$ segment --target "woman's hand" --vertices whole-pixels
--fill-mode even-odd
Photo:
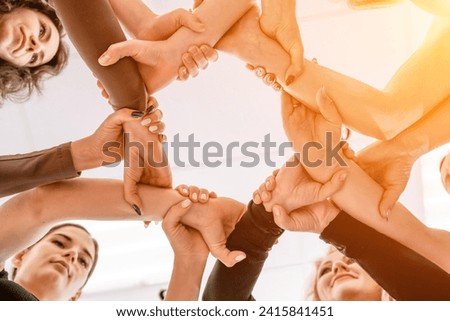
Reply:
[[[406,187],[409,179],[413,163],[424,153],[416,150],[406,150],[397,143],[393,140],[376,142],[363,149],[358,155],[356,161],[359,166],[385,189],[379,205],[380,214],[381,213],[388,217],[393,207]]]
[[[183,66],[180,67],[178,71],[178,80],[187,80],[190,76],[195,77],[199,74],[199,70],[203,70],[207,68],[210,62],[214,62],[218,60],[218,55],[217,51],[213,48],[209,46],[204,44],[199,47],[197,46],[191,46],[187,52],[183,54],[182,58]]]
[[[286,72],[285,82],[288,86],[302,73],[304,49],[302,43],[299,29],[296,18],[296,0],[261,0],[262,12],[260,20],[260,25],[262,30],[266,35],[275,40],[288,52],[291,58],[291,63]]]
[[[200,188],[196,186],[188,186],[183,184],[176,187],[175,190],[177,190],[182,196],[187,197],[192,201],[190,202],[196,203],[198,202],[203,204],[208,202],[210,198],[217,198],[217,195],[214,191],[210,192],[204,188]]]

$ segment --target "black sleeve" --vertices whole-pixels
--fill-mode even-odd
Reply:
[[[227,247],[231,250],[240,250],[246,253],[246,259],[229,268],[217,261],[208,279],[203,295],[203,300],[208,301],[240,301],[253,300],[252,292],[255,285],[266,260],[269,252],[276,241],[283,232],[274,222],[272,213],[267,213],[262,205],[256,205],[251,201],[248,206],[247,210],[230,235],[227,240]]]
[[[450,275],[433,263],[409,248],[380,233],[355,219],[343,211],[332,221],[322,233],[321,237],[324,241],[333,245],[345,255],[356,260],[372,277],[372,278],[396,300],[450,300]]]
[[[78,177],[79,173],[75,170],[71,153],[71,144],[68,143],[49,149],[26,154],[7,156],[0,156],[0,197],[13,194],[33,188],[40,185],[49,184],[58,181],[71,178]]]

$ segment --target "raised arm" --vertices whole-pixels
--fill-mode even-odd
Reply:
[[[315,97],[316,93],[321,86],[325,87],[329,95],[335,102],[346,125],[364,134],[382,139],[391,138],[415,122],[446,98],[450,92],[450,82],[448,78],[450,66],[450,21],[437,18],[424,43],[396,73],[386,88],[382,91],[351,78],[306,60],[304,64],[303,73],[295,82],[287,87],[285,83],[285,73],[290,63],[289,56],[278,43],[270,39],[260,30],[258,13],[254,10],[246,14],[218,45],[219,49],[226,51],[255,66],[263,66],[268,72],[276,74],[278,82],[283,85],[284,89],[301,102],[316,111],[318,107]]]
[[[156,42],[137,40],[133,40],[123,43],[119,43],[111,46],[99,60],[102,65],[107,66],[115,63],[123,57],[130,56],[140,63],[140,71],[149,93],[153,93],[167,85],[176,78],[178,69],[182,64],[182,54],[188,51],[190,45],[197,44],[197,45],[206,44],[214,46],[218,41],[233,25],[237,20],[243,16],[245,12],[249,10],[253,4],[253,0],[206,0],[193,12],[202,22],[205,26],[205,32],[197,33],[185,27],[181,28],[168,39],[160,42]]]

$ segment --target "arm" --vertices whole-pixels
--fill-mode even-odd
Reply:
[[[149,93],[153,93],[167,85],[176,78],[179,66],[182,65],[182,58],[183,53],[187,52],[190,45],[195,44],[207,44],[213,47],[223,35],[253,4],[253,0],[205,0],[193,13],[202,21],[205,26],[205,31],[201,33],[197,33],[185,27],[181,28],[168,39],[164,41],[157,42],[153,42],[138,40],[133,40],[123,43],[118,43],[111,46],[99,59],[100,64],[107,66],[115,63],[123,57],[130,56],[140,63],[140,72],[146,84],[147,89]]]
[[[431,1],[427,0],[411,0],[414,4],[426,11],[434,15],[443,17],[450,18],[450,3],[446,0],[435,0]]]
[[[396,300],[448,300],[450,296],[450,275],[439,267],[412,250],[356,220],[343,211],[321,232],[321,238],[339,249],[343,254],[356,260],[374,279],[384,289]]]
[[[387,213],[388,221],[379,215],[378,206],[384,190],[351,160],[345,160],[348,170],[348,176],[342,189],[333,195],[332,199],[340,208],[361,222],[390,237],[433,262],[446,271],[450,271],[450,262],[444,254],[450,251],[450,238],[431,230],[411,214],[405,207],[398,203]],[[340,139],[340,126],[328,122],[321,116],[303,107],[295,107],[287,95],[283,95],[283,119],[286,132],[293,144],[296,151],[301,152],[306,144],[312,142],[336,146]],[[332,163],[327,164],[323,163],[318,166],[304,166],[313,179],[321,182],[328,180],[340,167],[335,156]],[[326,109],[333,108],[333,102],[321,95],[318,98],[322,113],[326,113]],[[320,160],[326,159],[326,152],[323,148],[312,150],[310,156]],[[331,136],[324,133],[328,131]]]
[[[284,89],[301,102],[317,112],[318,108],[315,98],[316,93],[321,86],[325,87],[330,96],[335,102],[346,125],[364,134],[382,139],[391,138],[404,129],[410,126],[446,98],[450,90],[450,84],[448,77],[450,66],[450,22],[443,19],[437,19],[430,31],[426,41],[397,72],[384,90],[380,91],[363,83],[309,61],[305,61],[302,74],[295,82],[287,87],[285,83],[285,72],[291,62],[289,56],[278,43],[268,38],[259,28],[257,12],[253,11],[247,14],[226,36],[218,45],[219,49],[226,51],[255,66],[263,66],[268,72],[276,74],[278,82],[283,85]]]
[[[94,74],[96,78],[100,80],[106,90],[110,95],[110,101],[115,109],[126,107],[138,110],[144,110],[146,107],[146,95],[145,86],[140,76],[135,62],[131,59],[125,59],[113,66],[105,68],[99,65],[97,61],[98,57],[113,43],[123,41],[126,39],[110,5],[107,0],[79,0],[75,1],[67,0],[53,0],[52,4],[63,24],[67,33],[80,55]]]

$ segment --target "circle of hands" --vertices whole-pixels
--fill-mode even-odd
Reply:
[[[339,209],[330,201],[330,197],[344,186],[348,174],[345,168],[335,162],[325,170],[315,169],[305,166],[294,157],[286,165],[269,176],[253,195],[254,203],[263,205],[267,211],[273,212],[275,223],[283,229],[295,231],[307,231],[319,233],[339,214]],[[223,263],[230,267],[246,258],[243,251],[229,251],[226,247],[226,240],[245,210],[245,206],[233,200],[217,197],[215,193],[193,186],[181,185],[175,189],[186,199],[171,207],[164,218],[162,226],[176,255],[183,257],[207,257],[209,252]],[[142,204],[137,192],[137,182],[165,188],[172,188],[172,175],[163,150],[165,124],[156,99],[150,96],[146,112],[139,112],[123,109],[112,115],[113,121],[107,119],[94,135],[97,139],[95,146],[104,151],[104,141],[113,141],[121,144],[113,148],[124,158],[128,157],[129,164],[124,171],[124,194],[126,200],[140,216]],[[348,161],[354,161],[385,189],[380,205],[380,213],[384,215],[389,212],[406,186],[414,160],[413,155],[400,154],[392,141],[373,143],[355,156],[347,144],[343,144],[342,157]],[[340,143],[342,119],[333,103],[323,88],[316,94],[321,113],[314,112],[302,105],[287,93],[282,92],[282,110],[283,124],[287,135],[297,151],[311,141],[325,142],[327,132],[332,134],[334,143]],[[280,1],[262,0],[263,10],[260,18],[256,9],[250,11],[233,29],[245,28],[245,20],[253,22],[256,14],[260,27],[264,33],[281,44],[291,57],[291,63],[286,74],[285,84],[289,85],[301,74],[303,63],[303,48],[296,20],[283,15],[290,10],[279,10]],[[143,47],[142,40],[137,39],[114,45],[98,60],[104,65],[109,65],[126,56],[130,56],[142,64],[139,68],[154,68],[157,61],[163,56],[161,47],[154,42]],[[182,26],[200,33],[205,26],[187,10],[178,9],[165,15],[160,16],[140,35],[141,39],[156,41],[166,39]],[[191,47],[182,57],[183,66],[178,68],[178,80],[185,80],[197,76],[200,70],[206,68],[209,62],[217,60],[217,51],[206,45]],[[124,155],[123,133],[128,133],[129,141],[147,142],[144,154],[134,149],[128,155]],[[221,41],[224,48],[228,45],[239,32],[232,29]],[[101,160],[105,163],[114,163],[102,153]],[[320,160],[325,157],[319,150],[313,157]],[[159,164],[164,166],[138,166],[142,163]],[[103,87],[99,84],[103,97],[109,97]],[[281,5],[292,6],[292,1],[283,1]],[[201,5],[202,0],[195,0],[195,6]],[[118,127],[123,128],[117,136]]]

